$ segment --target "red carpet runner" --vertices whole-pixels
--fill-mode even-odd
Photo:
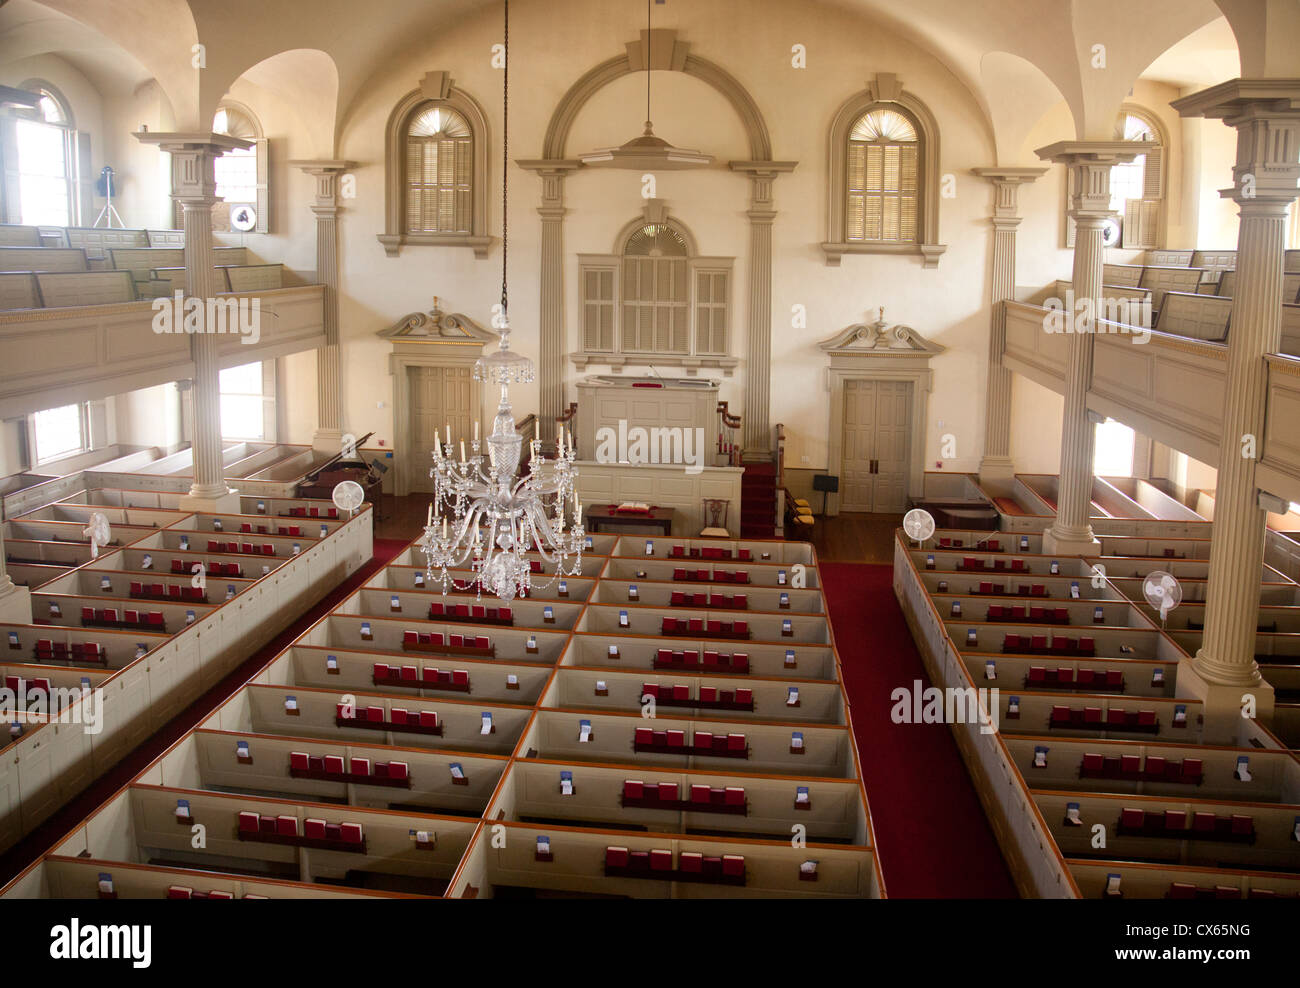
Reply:
[[[375,539],[372,559],[315,605],[279,635],[251,656],[115,766],[0,857],[0,885],[5,884],[61,839],[183,735],[234,693],[276,655],[389,561],[406,545],[407,541]]]
[[[842,665],[882,869],[890,898],[1015,898],[1016,891],[951,733],[944,724],[893,724],[891,692],[900,685],[911,691],[915,679],[931,685],[892,588],[892,566],[824,562],[819,568]]]

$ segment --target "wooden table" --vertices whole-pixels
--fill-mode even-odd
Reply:
[[[602,527],[611,528],[642,526],[661,528],[664,536],[671,536],[673,508],[653,508],[649,513],[637,512],[621,512],[611,509],[607,506],[587,506],[582,514],[587,531],[593,533],[601,531]]]

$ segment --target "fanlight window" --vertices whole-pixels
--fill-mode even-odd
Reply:
[[[407,135],[407,200],[406,221],[408,233],[466,233],[472,230],[472,133],[467,120],[456,111],[437,105],[419,112],[411,120]]]
[[[251,147],[233,149],[224,153],[214,163],[217,196],[228,203],[257,203],[258,176],[257,145]],[[257,127],[245,113],[233,107],[222,107],[214,115],[213,128],[214,133],[256,142],[258,136]]]
[[[847,197],[846,236],[849,241],[899,243],[917,242],[918,182],[921,148],[915,124],[899,110],[877,107],[863,115],[851,129],[847,153]]]

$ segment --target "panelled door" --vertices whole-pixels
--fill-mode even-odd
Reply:
[[[446,427],[450,424],[453,441],[473,434],[472,407],[473,390],[470,366],[446,366],[442,367],[409,367],[411,463],[409,488],[413,492],[432,492],[432,481],[429,475],[434,444],[445,436]]]
[[[906,510],[911,434],[911,382],[849,380],[844,383],[844,403],[842,449],[840,510],[885,513],[897,513]]]

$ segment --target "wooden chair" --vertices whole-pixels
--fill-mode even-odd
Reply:
[[[700,537],[730,538],[731,535],[727,527],[727,519],[729,511],[729,499],[704,498],[703,503],[703,514],[707,525],[699,532]]]

